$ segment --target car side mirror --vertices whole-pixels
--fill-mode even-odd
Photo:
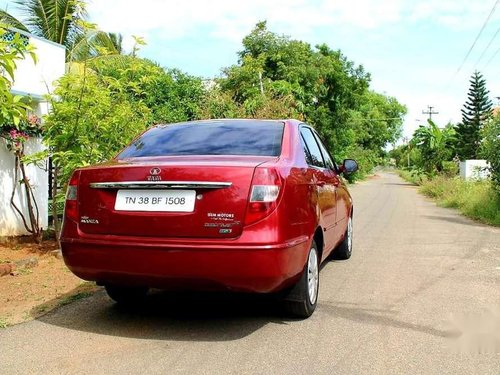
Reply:
[[[340,172],[346,175],[352,174],[358,170],[358,165],[356,161],[352,159],[345,159],[339,169],[340,169]]]

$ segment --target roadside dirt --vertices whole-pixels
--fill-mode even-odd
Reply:
[[[63,260],[54,255],[54,250],[58,249],[57,242],[48,240],[41,245],[26,243],[0,244],[0,267],[15,263],[22,264],[27,262],[28,267],[18,267],[13,273],[0,277],[0,328],[10,325],[34,319],[57,307],[68,303],[76,299],[82,298],[91,294],[98,289],[94,284],[85,282],[72,274],[65,266]]]

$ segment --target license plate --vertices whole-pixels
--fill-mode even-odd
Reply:
[[[196,190],[118,190],[115,205],[115,210],[122,211],[140,211],[163,212],[194,212]]]

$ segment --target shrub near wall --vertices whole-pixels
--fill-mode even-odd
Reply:
[[[424,174],[419,174],[414,171],[400,171],[399,175],[406,180],[415,184],[420,185],[420,192],[427,196],[434,198],[440,206],[458,209],[461,213],[468,217],[472,218],[491,225],[500,226],[500,197],[496,192],[491,181],[466,181],[459,178],[449,178],[442,176],[438,176],[432,179],[428,179]]]

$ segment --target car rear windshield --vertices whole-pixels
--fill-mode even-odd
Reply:
[[[275,121],[249,121],[201,121],[168,125],[158,125],[147,131],[129,145],[118,155],[118,159],[137,157],[191,155],[242,155],[265,156],[278,156],[281,152],[281,146],[284,126],[283,122]]]

